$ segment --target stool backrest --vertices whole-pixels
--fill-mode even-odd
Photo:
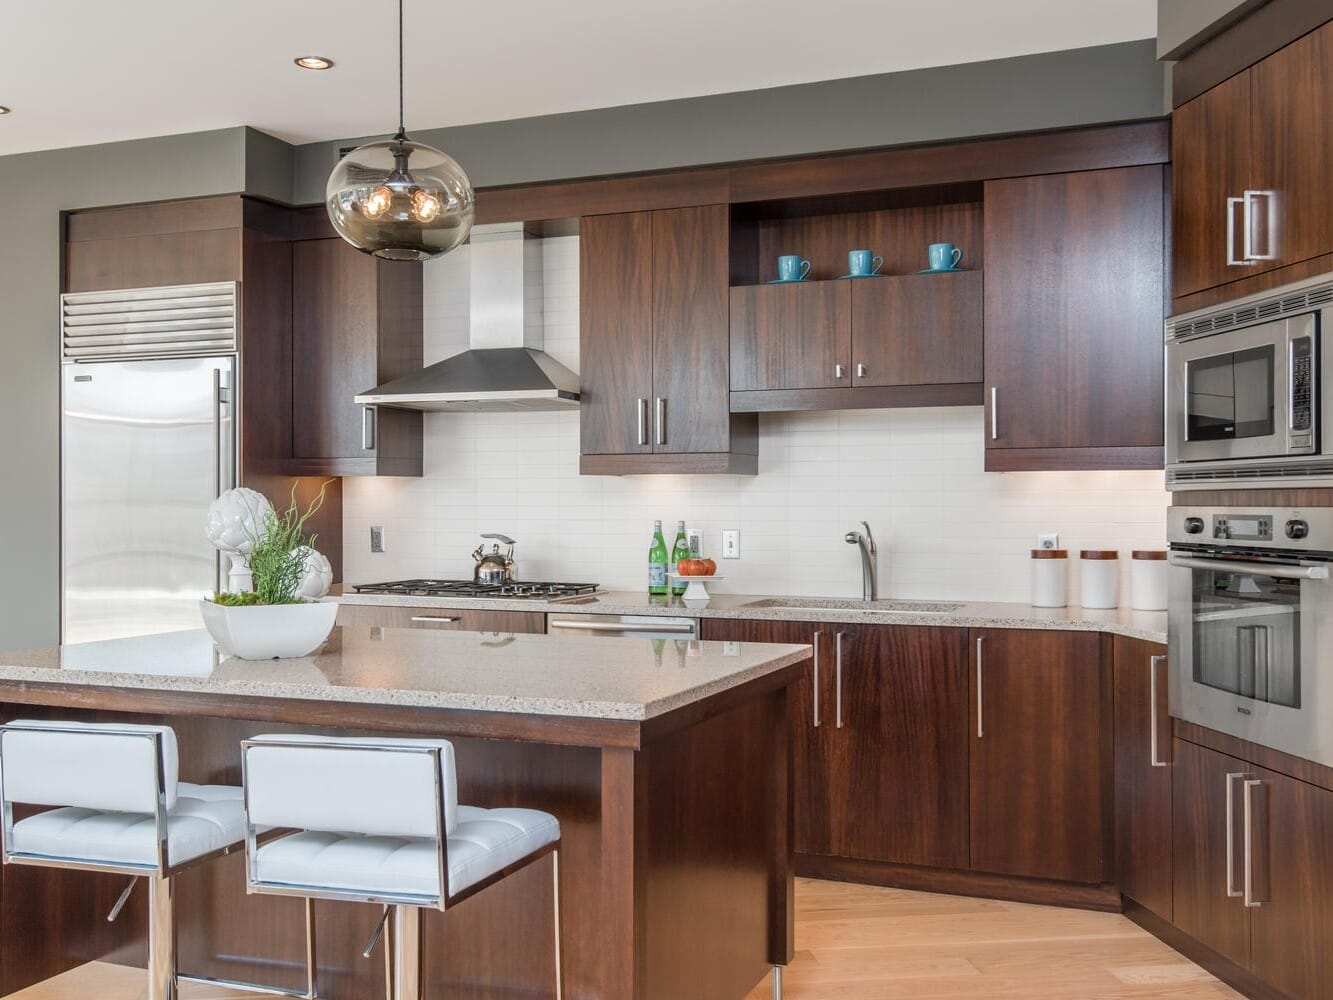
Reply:
[[[177,742],[173,729],[163,726],[19,720],[0,727],[0,790],[4,802],[146,814],[155,814],[162,794],[168,810],[176,804],[179,766]]]
[[[258,736],[243,743],[243,769],[247,820],[250,828],[262,826],[386,836],[433,838],[453,832],[457,822],[457,787],[453,746],[448,741],[406,739],[333,737],[279,734]]]

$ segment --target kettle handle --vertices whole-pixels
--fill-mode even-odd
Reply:
[[[506,545],[512,546],[516,544],[515,540],[503,534],[495,533],[486,533],[481,535],[482,538],[494,540]]]

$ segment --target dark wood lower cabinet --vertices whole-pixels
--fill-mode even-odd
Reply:
[[[432,607],[408,607],[342,604],[337,619],[337,625],[358,628],[388,627],[397,628],[415,628],[524,634],[540,634],[546,631],[545,614],[540,612],[444,609]]]
[[[1116,882],[1122,894],[1169,921],[1172,914],[1172,787],[1171,732],[1167,698],[1168,667],[1165,646],[1118,636],[1114,642],[1114,709]]]
[[[961,869],[967,862],[966,632],[962,629],[768,622],[704,620],[704,638],[736,641],[818,643],[818,656],[811,676],[796,687],[791,725],[795,756],[795,846],[798,854]]]
[[[1241,886],[1237,786],[1248,766],[1235,758],[1176,739],[1173,745],[1174,774],[1173,839],[1173,922],[1180,930],[1218,954],[1243,967],[1248,965],[1250,939],[1249,916],[1240,899],[1233,895]],[[1228,796],[1233,798],[1229,817]]]
[[[1109,820],[1111,815],[1110,678],[1101,658],[1102,636],[1092,633],[992,629],[971,631],[972,673],[970,799],[971,868],[985,872],[1095,884],[1110,880]]]
[[[1251,879],[1255,906],[1250,908],[1250,969],[1261,979],[1291,997],[1310,998],[1333,996],[1333,792],[1269,771],[1257,769],[1248,790],[1250,795]]]

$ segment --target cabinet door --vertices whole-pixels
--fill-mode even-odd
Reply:
[[[850,316],[851,282],[812,282],[739,287],[731,289],[730,344],[731,389],[737,391],[800,389],[846,387],[851,385],[851,323]]]
[[[1176,109],[1172,116],[1172,296],[1183,296],[1248,276],[1255,271],[1250,265],[1228,263],[1230,257],[1240,258],[1242,216],[1227,200],[1240,197],[1251,184],[1251,72],[1243,72]],[[1231,229],[1228,225],[1228,214],[1233,212]]]
[[[830,729],[825,724],[830,705],[828,692],[833,690],[828,668],[833,661],[829,653],[835,626],[809,623],[705,619],[702,623],[702,639],[710,641],[789,643],[817,646],[817,664],[793,688],[789,716],[792,758],[794,851],[803,854],[829,854],[832,841],[830,818],[833,805],[822,743]],[[816,681],[820,686],[816,699]]]
[[[1109,683],[1104,697],[1099,635],[1049,631],[975,630],[971,634],[973,660],[971,702],[971,868],[982,871],[1090,883],[1104,882],[1107,876],[1110,763],[1102,710],[1109,705]]]
[[[991,451],[1013,449],[1058,450],[1162,446],[1163,441],[1162,324],[1165,308],[1163,272],[1164,232],[1163,168],[1157,165],[999,180],[985,183],[985,260],[984,307],[988,469]]]
[[[1240,785],[1248,766],[1235,759],[1178,739],[1173,741],[1173,921],[1180,930],[1241,966],[1249,965],[1250,943],[1250,919],[1241,899],[1229,893],[1241,891]]]
[[[1172,915],[1172,806],[1171,733],[1167,702],[1167,676],[1166,647],[1123,637],[1115,640],[1114,750],[1115,769],[1116,880],[1121,892],[1169,921]]]
[[[671,454],[727,452],[730,448],[729,375],[729,208],[725,204],[652,212],[654,452]]]
[[[300,418],[293,421],[293,453],[298,459],[365,454],[359,409],[352,398],[377,384],[373,363],[373,339],[376,326],[375,258],[358,252],[339,239],[297,241],[293,246],[293,403]]]
[[[651,453],[651,407],[653,391],[653,305],[652,214],[645,212],[583,218],[580,225],[580,316],[581,449],[584,454]]]
[[[876,280],[851,281],[853,384],[857,386],[901,386],[935,384],[976,383],[982,381],[982,275],[978,270],[953,274],[893,276]]]
[[[383,262],[355,250],[340,238],[299,240],[292,244],[292,406],[292,471],[296,474],[421,474],[422,414],[383,406],[369,417],[353,397],[385,382],[422,368],[422,272],[420,264]]]
[[[1251,901],[1260,904],[1250,909],[1251,969],[1262,979],[1290,997],[1327,996],[1333,987],[1333,868],[1333,792],[1274,773],[1259,770],[1254,779],[1260,783],[1250,787]]]
[[[1333,160],[1333,23],[1329,23],[1273,54],[1244,75],[1251,76],[1252,165],[1249,187],[1276,192],[1276,201],[1271,212],[1274,242],[1270,249],[1275,260],[1260,262],[1238,273],[1240,277],[1333,252],[1333,186],[1329,179],[1329,165]],[[1267,235],[1268,213],[1255,212],[1256,241],[1263,243]]]
[[[965,630],[878,626],[849,627],[829,626],[834,632],[832,658],[832,700],[824,713],[819,772],[827,786],[826,819],[829,838],[825,852],[833,856],[961,869],[967,865],[968,682]]]

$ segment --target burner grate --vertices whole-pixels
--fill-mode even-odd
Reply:
[[[590,583],[540,582],[519,581],[501,585],[482,584],[471,581],[416,579],[411,580],[355,585],[354,590],[360,594],[393,596],[557,600],[597,593],[599,585]]]

